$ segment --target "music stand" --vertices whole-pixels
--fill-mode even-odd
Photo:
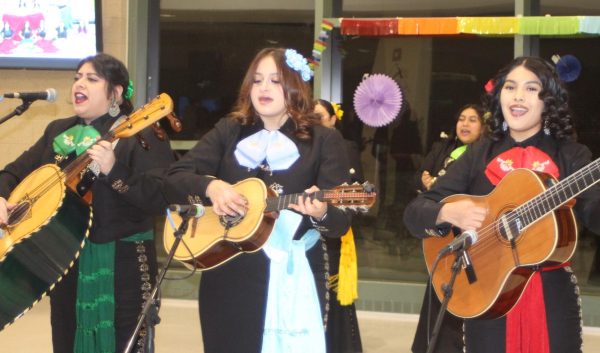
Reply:
[[[156,307],[156,296],[172,260],[176,250],[183,236],[186,232],[188,227],[189,221],[193,216],[182,214],[182,221],[177,230],[174,231],[175,240],[169,252],[166,263],[157,278],[157,281],[151,293],[151,295],[144,304],[134,331],[130,338],[126,347],[123,353],[130,353],[133,348],[134,344],[144,322],[147,321],[147,330],[152,330],[153,325],[159,323],[158,310]],[[149,332],[147,342],[152,343],[152,337]],[[150,312],[151,306],[154,311]]]
[[[426,353],[433,353],[439,334],[442,322],[445,315],[447,306],[449,301],[452,296],[452,290],[455,280],[460,269],[462,265],[464,250],[462,249],[459,251],[455,252],[456,257],[452,266],[452,271],[450,281],[446,284],[442,284],[442,289],[444,296],[440,309],[438,313],[430,341],[428,343],[428,347]],[[432,271],[431,278],[433,279],[434,274]],[[433,284],[432,289],[433,291]]]

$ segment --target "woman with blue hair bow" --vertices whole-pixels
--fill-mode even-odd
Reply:
[[[313,74],[306,60],[293,49],[265,48],[255,56],[242,82],[239,95],[233,111],[200,140],[196,146],[170,168],[167,179],[167,194],[171,202],[195,202],[209,200],[216,215],[243,215],[248,210],[245,199],[231,185],[250,177],[258,178],[279,195],[312,192],[332,188],[347,181],[348,162],[337,152],[344,149],[344,140],[338,131],[320,126],[320,117],[315,113],[308,82]],[[261,251],[241,254],[220,266],[203,273],[199,296],[204,352],[252,353],[281,352],[302,352],[325,353],[325,332],[330,298],[327,289],[329,263],[324,237],[341,237],[349,228],[349,217],[344,211],[313,198],[300,196],[298,200],[279,214],[269,239]]]

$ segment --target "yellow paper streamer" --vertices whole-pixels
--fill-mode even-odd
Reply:
[[[352,229],[350,228],[346,234],[341,237],[341,248],[339,270],[338,275],[331,276],[329,280],[330,287],[337,289],[337,298],[341,305],[351,305],[358,296],[357,273],[357,260],[355,244]]]

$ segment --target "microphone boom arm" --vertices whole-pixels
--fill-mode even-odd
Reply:
[[[18,115],[22,115],[29,107],[33,101],[29,100],[22,100],[22,104],[14,109],[12,112],[5,116],[0,119],[0,125],[13,117]]]

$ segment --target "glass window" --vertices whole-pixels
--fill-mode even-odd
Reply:
[[[485,83],[514,56],[513,37],[452,36],[448,37],[408,37],[386,38],[340,37],[337,44],[342,55],[342,107],[345,113],[342,123],[342,132],[346,138],[356,141],[360,147],[365,178],[378,185],[378,203],[366,214],[355,218],[354,227],[358,253],[360,279],[424,282],[427,274],[420,240],[409,235],[402,222],[402,213],[408,201],[416,195],[417,170],[434,142],[439,141],[441,132],[449,133],[454,127],[456,111],[467,103],[479,102]],[[184,131],[170,136],[174,140],[197,140],[230,110],[247,65],[258,50],[268,46],[294,47],[307,56],[311,51],[314,37],[313,0],[293,8],[249,11],[232,8],[226,0],[219,11],[207,9],[164,11],[164,15],[174,16],[161,18],[160,49],[160,91],[168,92],[175,101],[175,111],[184,122]],[[589,146],[597,159],[600,155],[600,89],[596,79],[600,76],[600,38],[591,36],[578,38],[540,38],[540,55],[548,59],[553,55],[573,54],[581,61],[582,71],[579,79],[569,84],[579,140]],[[479,0],[450,1],[344,0],[342,16],[372,17],[423,16],[511,16],[514,12],[514,1],[499,0],[487,2],[483,9]],[[393,78],[403,90],[404,100],[400,114],[390,125],[380,128],[368,127],[360,121],[353,110],[353,95],[365,73],[383,73]],[[600,292],[600,243],[598,236],[583,230],[573,262],[584,290]],[[540,3],[540,13],[556,15],[600,15],[600,2],[593,0],[563,1],[545,0]]]

